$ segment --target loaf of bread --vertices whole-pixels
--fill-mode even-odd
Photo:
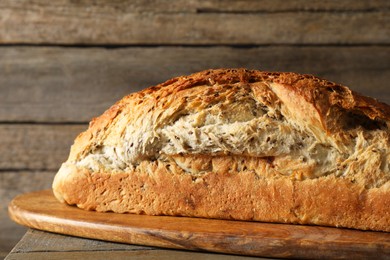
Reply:
[[[284,223],[309,224],[390,232],[390,106],[371,98],[360,95],[343,86],[311,76],[292,73],[274,73],[240,69],[219,69],[206,71],[169,80],[164,83],[124,97],[99,117],[92,120],[88,129],[76,138],[68,159],[61,167],[53,182],[54,195],[61,201],[88,210],[155,215],[168,215]]]

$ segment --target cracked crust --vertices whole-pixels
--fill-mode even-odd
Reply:
[[[89,129],[76,138],[69,157],[55,177],[52,189],[59,200],[89,210],[123,212],[154,215],[173,215],[286,223],[311,224],[390,232],[390,213],[386,205],[390,205],[389,138],[390,106],[360,95],[343,86],[310,76],[291,73],[271,73],[241,69],[235,70],[207,70],[191,75],[172,79],[164,83],[124,97],[101,116],[91,121]],[[216,139],[208,141],[212,133]]]

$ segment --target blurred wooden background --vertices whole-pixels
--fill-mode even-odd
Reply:
[[[2,0],[0,4],[0,208],[0,257],[5,256],[26,230],[12,223],[7,216],[7,204],[16,194],[50,187],[55,172],[67,157],[70,145],[77,134],[85,129],[90,119],[100,114],[117,100],[126,94],[166,80],[172,77],[210,68],[239,67],[275,71],[290,71],[313,74],[348,86],[357,91],[390,104],[390,1],[386,0],[299,0],[295,1],[273,0],[207,0],[203,1],[189,0],[160,1],[154,0],[131,0],[125,1],[83,0],[79,1],[65,0],[52,1],[42,0]]]

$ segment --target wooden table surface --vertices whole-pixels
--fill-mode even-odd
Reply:
[[[40,260],[45,259],[120,259],[128,258],[135,259],[157,259],[161,260],[168,259],[203,259],[208,260],[225,259],[229,260],[250,259],[270,259],[268,258],[259,258],[211,253],[193,252],[189,251],[173,250],[145,246],[131,245],[110,242],[74,237],[30,229],[8,255],[5,260],[18,259]]]

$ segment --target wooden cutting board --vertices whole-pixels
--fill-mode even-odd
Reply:
[[[104,213],[86,211],[57,202],[50,189],[16,196],[9,206],[9,215],[15,222],[32,228],[69,235],[124,243],[145,245],[169,248],[257,256],[287,258],[305,258],[316,259],[321,258],[374,259],[390,259],[390,233],[361,231],[337,228],[295,225],[262,223],[194,218],[161,216],[152,216],[128,214]]]

